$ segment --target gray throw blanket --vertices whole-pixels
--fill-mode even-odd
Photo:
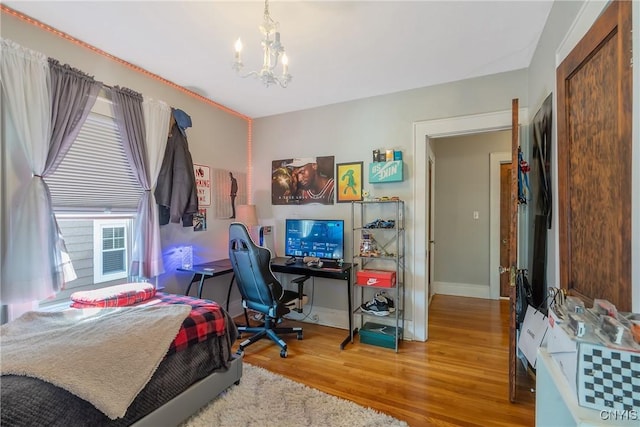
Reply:
[[[171,343],[176,336],[182,323],[192,309],[187,305],[168,305],[164,306],[130,307],[99,309],[76,309],[59,312],[29,312],[14,321],[0,327],[1,373],[35,377],[65,389],[92,404],[112,419],[123,417],[130,404],[147,383],[164,357]]]

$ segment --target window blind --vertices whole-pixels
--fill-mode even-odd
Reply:
[[[105,212],[118,211],[135,211],[142,192],[130,168],[123,148],[120,134],[114,119],[91,111],[67,154],[55,172],[45,179],[50,189],[54,211],[78,211],[82,212],[95,211]]]

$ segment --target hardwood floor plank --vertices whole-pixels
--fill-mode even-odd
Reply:
[[[517,403],[509,403],[508,362],[508,300],[499,301],[436,295],[430,305],[429,322],[429,339],[426,343],[402,341],[398,354],[389,349],[360,343],[358,337],[341,352],[339,345],[345,335],[345,330],[286,320],[283,325],[301,325],[304,329],[304,339],[299,341],[292,335],[283,337],[288,344],[288,359],[279,358],[279,347],[265,338],[245,349],[245,361],[328,393],[383,412],[405,421],[412,426],[533,426],[535,409],[534,382],[522,367],[519,373]]]

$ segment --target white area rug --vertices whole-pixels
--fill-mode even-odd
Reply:
[[[181,427],[209,427],[213,426],[228,427],[277,427],[300,426],[344,427],[366,427],[409,426],[404,422],[387,415],[328,394],[255,366],[244,363],[243,374],[239,385],[230,388],[207,406],[184,423]]]

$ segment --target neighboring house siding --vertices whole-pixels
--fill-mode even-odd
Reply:
[[[69,289],[78,288],[93,284],[93,220],[59,220],[59,225],[61,232],[64,237],[67,249],[71,258],[78,279],[68,282],[65,288]]]
[[[73,292],[95,289],[125,283],[127,279],[121,279],[94,284],[93,276],[93,247],[94,221],[89,219],[66,219],[58,218],[58,224],[61,232],[65,240],[66,247],[73,264],[77,277],[78,278],[65,284],[64,289],[57,293],[54,298],[41,302],[40,306],[45,306],[59,303],[63,300],[68,299]]]

